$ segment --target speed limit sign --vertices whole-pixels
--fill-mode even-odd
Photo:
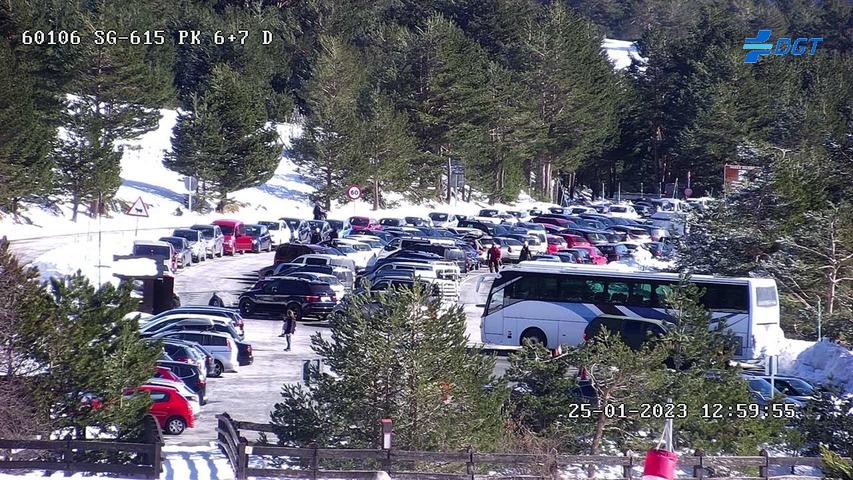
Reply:
[[[362,191],[360,186],[356,184],[351,184],[353,185],[348,186],[346,190],[346,196],[351,200],[357,200],[361,197]]]

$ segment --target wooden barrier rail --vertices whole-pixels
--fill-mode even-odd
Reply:
[[[66,476],[72,472],[93,473],[110,473],[122,475],[136,475],[158,480],[162,472],[162,448],[164,441],[156,419],[150,415],[145,416],[145,443],[137,443],[85,440],[22,440],[0,439],[0,471],[26,471],[41,470],[66,472]],[[105,463],[95,463],[79,459],[85,452],[103,452],[117,455],[121,453],[137,453],[137,464],[110,462],[109,455]],[[53,461],[36,458],[30,453],[42,454],[50,451],[55,452]]]
[[[331,470],[322,467],[323,460],[371,462],[380,465],[380,469],[392,475],[395,480],[449,480],[558,479],[560,467],[581,466],[587,471],[599,467],[621,467],[622,479],[635,480],[640,477],[634,469],[643,467],[644,457],[628,452],[622,456],[600,455],[524,454],[462,452],[424,452],[368,449],[323,449],[314,444],[306,448],[279,447],[263,443],[251,442],[241,435],[241,430],[269,433],[274,431],[271,425],[235,421],[226,413],[216,416],[219,423],[217,429],[219,446],[225,453],[234,469],[237,480],[244,480],[249,477],[293,478],[315,480],[325,478],[376,479],[377,469]],[[793,468],[799,466],[822,467],[822,459],[815,457],[772,457],[765,449],[758,456],[708,456],[699,451],[693,456],[679,456],[679,467],[692,467],[692,479],[713,480],[725,478],[729,480],[781,480],[793,475],[771,475],[771,468],[781,466]],[[249,461],[251,456],[265,456],[308,460],[308,466],[298,469],[266,468],[250,468]],[[437,465],[458,464],[458,473],[425,472],[394,469],[394,465],[411,465],[415,463],[425,463]],[[506,467],[507,471],[520,468],[547,473],[535,475],[525,474],[485,475],[476,473],[478,466]],[[758,476],[714,476],[709,474],[722,469],[752,469],[758,471]],[[797,475],[798,480],[816,480],[822,478]]]

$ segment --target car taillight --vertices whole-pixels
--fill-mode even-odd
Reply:
[[[248,345],[246,351],[247,349],[247,353],[250,354],[252,353],[252,349],[251,345]]]
[[[337,300],[335,295],[332,295],[330,298],[331,302],[336,302]]]
[[[587,335],[585,331],[582,335],[582,340],[587,340]]]
[[[226,347],[229,349],[233,348],[232,347],[230,339],[226,339]]]
[[[203,379],[199,378],[196,383],[196,384],[198,388],[202,388],[206,386],[206,381]]]
[[[305,299],[306,302],[318,302],[320,301],[320,297],[318,296],[306,296]]]

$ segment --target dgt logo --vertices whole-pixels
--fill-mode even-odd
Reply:
[[[768,55],[772,52],[775,55],[785,55],[789,53],[796,56],[803,55],[807,49],[806,45],[811,45],[811,47],[809,55],[814,55],[818,44],[823,41],[823,38],[798,38],[792,41],[790,38],[779,38],[775,45],[775,49],[773,43],[766,43],[769,39],[771,35],[771,30],[759,30],[755,38],[746,38],[743,47],[744,50],[750,50],[745,57],[744,63],[756,63],[760,55]]]

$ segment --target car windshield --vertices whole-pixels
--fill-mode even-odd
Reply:
[[[309,225],[314,229],[321,229],[325,226],[324,225],[325,222],[321,221],[308,221]]]
[[[350,219],[350,223],[355,226],[365,226],[369,225],[369,219],[361,217],[354,217]]]
[[[265,226],[270,230],[279,230],[279,224],[276,222],[259,222],[260,225],[264,225]]]
[[[300,220],[296,219],[286,219],[285,221],[289,226],[291,229],[295,230],[297,229],[299,224],[300,224]]]
[[[175,238],[170,238],[172,239],[161,239],[161,241],[164,241],[169,243],[173,245],[173,246],[176,250],[180,250],[182,248],[183,244],[184,243],[180,240]]]
[[[610,211],[613,212],[618,213],[622,213],[627,212],[627,208],[626,207],[616,206],[612,206],[611,208],[610,206]]]
[[[768,381],[761,379],[748,379],[749,386],[753,391],[757,392],[766,398],[772,398],[776,394],[780,393],[777,389],[773,389],[771,385]]]
[[[233,227],[229,226],[224,226],[220,225],[220,228],[223,234],[226,235],[231,235],[235,232],[234,231]]]
[[[793,378],[791,379],[777,380],[776,385],[782,386],[786,385],[790,387],[791,392],[783,392],[790,395],[809,396],[815,395],[815,390],[812,385],[802,380]]]
[[[214,229],[211,227],[199,227],[197,230],[201,231],[203,236],[205,239],[209,239],[213,238],[214,233]]]
[[[173,236],[186,239],[189,241],[198,241],[197,234],[196,232],[176,231],[178,232],[174,232]]]
[[[566,245],[567,243],[563,238],[557,237],[553,237],[548,239],[548,243],[551,245]]]
[[[341,230],[343,227],[343,221],[335,220],[327,220],[327,221],[331,227],[337,230]]]
[[[479,216],[484,217],[494,217],[498,215],[498,211],[496,210],[481,210]]]
[[[435,213],[430,213],[429,216],[432,220],[437,221],[446,221],[448,217],[448,215],[444,213],[437,213],[433,212]]]
[[[349,253],[356,253],[355,249],[348,245],[338,245],[336,248],[342,253],[346,254]]]
[[[259,227],[253,226],[246,226],[245,229],[246,235],[252,236],[255,237],[259,236],[261,234],[261,230]]]

